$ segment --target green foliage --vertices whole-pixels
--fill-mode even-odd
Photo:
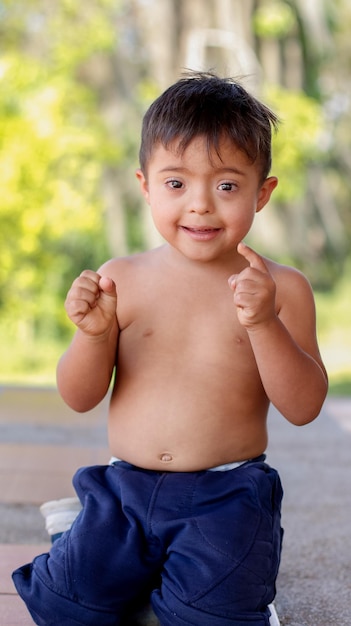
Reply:
[[[279,179],[279,184],[275,192],[275,199],[279,202],[287,202],[300,199],[305,192],[309,164],[323,161],[325,157],[322,140],[325,129],[325,123],[321,106],[317,101],[307,96],[302,92],[288,90],[277,85],[267,88],[267,100],[280,119],[279,131],[273,136],[273,153],[274,173]]]
[[[324,292],[319,292],[315,293],[317,313],[317,327],[319,339],[321,347],[321,351],[329,376],[331,393],[335,395],[351,395],[351,364],[350,360],[351,348],[350,306],[351,296],[350,267],[348,267],[344,277],[340,281],[332,291]]]
[[[112,172],[119,172],[119,183],[124,182],[124,169],[135,167],[140,119],[145,106],[159,93],[147,62],[147,43],[136,29],[138,2],[129,3],[123,0],[19,0],[2,0],[0,7],[0,166],[2,180],[0,210],[0,326],[6,340],[1,347],[5,371],[16,371],[15,359],[9,356],[12,346],[23,366],[34,373],[45,367],[47,352],[54,356],[61,351],[61,341],[73,331],[62,308],[65,294],[73,278],[85,267],[97,268],[109,255],[106,233],[106,218],[100,190],[102,174],[107,164]],[[293,92],[278,86],[269,86],[265,100],[280,116],[282,121],[273,145],[274,173],[281,181],[274,195],[277,210],[289,236],[292,216],[309,238],[317,241],[312,257],[306,260],[331,284],[346,254],[337,237],[331,242],[332,209],[323,228],[313,214],[307,215],[301,201],[308,193],[307,178],[313,165],[327,165],[324,181],[332,193],[328,196],[334,200],[349,241],[350,235],[350,191],[349,160],[350,126],[349,106],[341,101],[348,78],[350,59],[349,35],[350,13],[344,2],[327,2],[341,51],[335,49],[335,60],[329,52],[329,77],[320,72],[321,57],[309,52],[312,46],[293,0],[269,0],[256,3],[254,26],[256,39],[277,39],[276,47],[282,51],[287,40],[294,39],[304,54],[305,88],[312,74],[316,82],[306,90],[316,96],[315,100],[302,92]],[[127,240],[131,250],[140,250],[144,243],[136,200],[126,183],[128,197]],[[112,91],[122,92],[124,109],[112,113],[124,119],[114,134],[106,130],[101,114]],[[287,241],[282,237],[281,261],[297,263],[306,256],[299,237]],[[334,141],[325,149],[327,130],[321,95],[323,85],[332,91],[328,115],[332,117]],[[124,43],[118,41],[119,29]],[[106,78],[102,71],[112,72]]]
[[[102,27],[101,19],[96,21],[89,5],[81,21],[79,15],[80,3],[66,0],[52,16],[50,4],[42,3],[41,12],[38,7],[30,14],[31,3],[22,6],[25,18],[21,18],[17,5],[6,16],[21,44],[26,31],[35,25],[40,43],[30,54],[20,46],[16,50],[8,36],[0,61],[0,170],[2,174],[2,196],[0,206],[0,322],[11,336],[33,337],[67,332],[69,326],[63,312],[64,296],[73,278],[85,267],[97,268],[108,256],[103,210],[99,188],[104,162],[119,162],[121,150],[113,144],[101,122],[94,95],[76,79],[77,64],[95,49],[102,50],[111,44],[111,29]],[[41,41],[40,35],[43,28],[48,29],[50,35]],[[81,36],[84,43],[78,46],[76,36]],[[68,38],[60,36],[64,30],[71,34]],[[44,55],[38,53],[48,45]],[[68,16],[73,24],[68,28]],[[99,5],[111,4],[108,0]]]
[[[107,247],[99,243],[105,239],[101,208],[97,193],[101,166],[94,158],[99,149],[100,137],[89,130],[90,121],[98,125],[88,99],[81,92],[80,121],[69,115],[66,95],[72,86],[62,79],[51,79],[35,61],[31,61],[18,55],[18,58],[2,58],[2,68],[0,110],[3,114],[0,135],[0,167],[3,174],[2,200],[0,207],[0,303],[5,317],[25,308],[27,318],[36,328],[49,303],[46,290],[52,291],[50,314],[54,308],[54,297],[62,297],[63,281],[67,280],[68,249],[71,254],[70,264],[82,257],[94,264]],[[76,263],[76,271],[81,270],[81,264]],[[71,241],[75,238],[77,246],[73,247]],[[90,245],[86,246],[89,233]],[[99,244],[93,247],[93,241]]]
[[[282,38],[289,34],[295,24],[295,16],[291,8],[286,4],[279,2],[276,0],[272,0],[258,7],[254,15],[253,22],[255,33],[262,38]]]

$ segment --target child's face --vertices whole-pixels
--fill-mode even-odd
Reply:
[[[209,156],[205,137],[198,136],[190,143],[183,154],[177,154],[177,144],[172,145],[167,149],[161,145],[156,146],[148,165],[147,178],[139,169],[137,173],[141,186],[142,192],[151,208],[155,225],[165,240],[187,257],[194,260],[207,261],[230,258],[235,254],[237,245],[249,232],[256,212],[260,211],[267,202],[278,181],[272,176],[262,183],[258,166],[250,162],[244,153],[235,148],[232,143],[224,139],[220,144],[220,159],[214,148]]]

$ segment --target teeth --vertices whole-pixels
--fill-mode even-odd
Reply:
[[[194,228],[189,228],[189,230],[196,232],[210,232],[217,229],[213,228],[196,228],[192,227]]]

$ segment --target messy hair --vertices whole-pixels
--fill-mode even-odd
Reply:
[[[233,78],[221,78],[211,72],[188,72],[172,85],[151,104],[143,119],[141,142],[139,157],[141,169],[146,176],[148,162],[156,145],[161,144],[167,149],[174,141],[178,141],[177,150],[181,155],[195,137],[202,136],[206,138],[209,155],[212,148],[220,156],[220,141],[226,137],[240,150],[244,152],[252,163],[257,163],[263,181],[268,176],[271,166],[271,148],[272,128],[277,129],[278,117],[267,107],[250,94]]]

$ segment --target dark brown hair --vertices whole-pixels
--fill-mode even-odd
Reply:
[[[219,153],[220,140],[225,136],[240,150],[244,152],[252,163],[257,162],[263,180],[268,176],[271,166],[271,146],[272,128],[277,129],[278,117],[267,107],[246,91],[238,82],[231,78],[221,78],[210,72],[188,72],[172,85],[151,104],[143,119],[141,143],[139,156],[141,170],[147,175],[147,165],[154,147],[159,143],[166,148],[174,141],[178,139],[177,149],[182,153],[194,138],[200,136],[206,137],[209,153],[212,147]]]

